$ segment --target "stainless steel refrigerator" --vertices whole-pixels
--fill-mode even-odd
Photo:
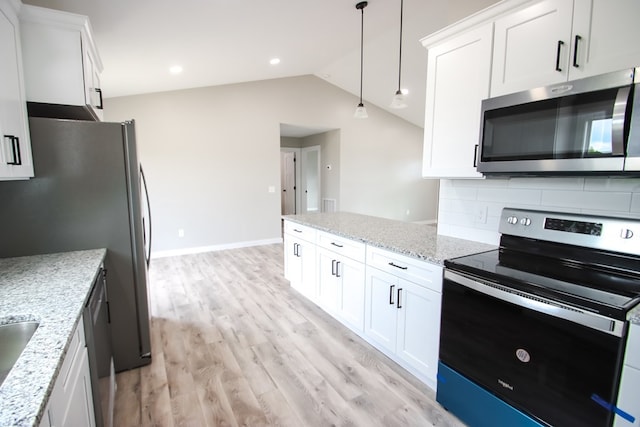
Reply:
[[[79,121],[33,117],[29,119],[35,177],[27,181],[0,181],[0,257],[7,257],[107,247],[106,268],[114,363],[116,371],[122,371],[151,363],[150,330],[147,275],[150,250],[150,215],[144,175],[138,160],[133,122],[114,123]]]

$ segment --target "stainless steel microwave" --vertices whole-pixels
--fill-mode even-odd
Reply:
[[[481,123],[477,170],[486,175],[640,175],[640,67],[482,100]]]

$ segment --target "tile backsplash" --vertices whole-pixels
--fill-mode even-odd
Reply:
[[[498,224],[503,206],[510,207],[612,216],[640,218],[640,178],[601,178],[569,177],[567,178],[523,178],[468,180],[441,180],[438,213],[438,230],[439,234],[494,244],[499,244]]]

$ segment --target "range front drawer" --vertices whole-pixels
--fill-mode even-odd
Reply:
[[[367,264],[378,269],[423,286],[439,293],[442,293],[442,266],[423,261],[373,246],[367,245]]]

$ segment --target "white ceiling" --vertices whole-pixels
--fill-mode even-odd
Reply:
[[[110,97],[312,74],[358,96],[360,67],[360,12],[355,8],[356,0],[180,0],[23,0],[26,3],[63,10],[89,16],[104,68],[102,85],[105,96]],[[439,29],[496,2],[492,0],[404,0],[402,86],[410,91],[407,100],[409,108],[394,111],[388,107],[397,88],[400,0],[370,0],[364,11],[364,72],[363,95],[365,104],[375,104],[421,127],[424,123],[424,102],[427,55],[419,40]],[[169,67],[180,64],[185,71],[178,75],[169,74]],[[271,57],[280,57],[281,63],[275,67],[269,64]]]

